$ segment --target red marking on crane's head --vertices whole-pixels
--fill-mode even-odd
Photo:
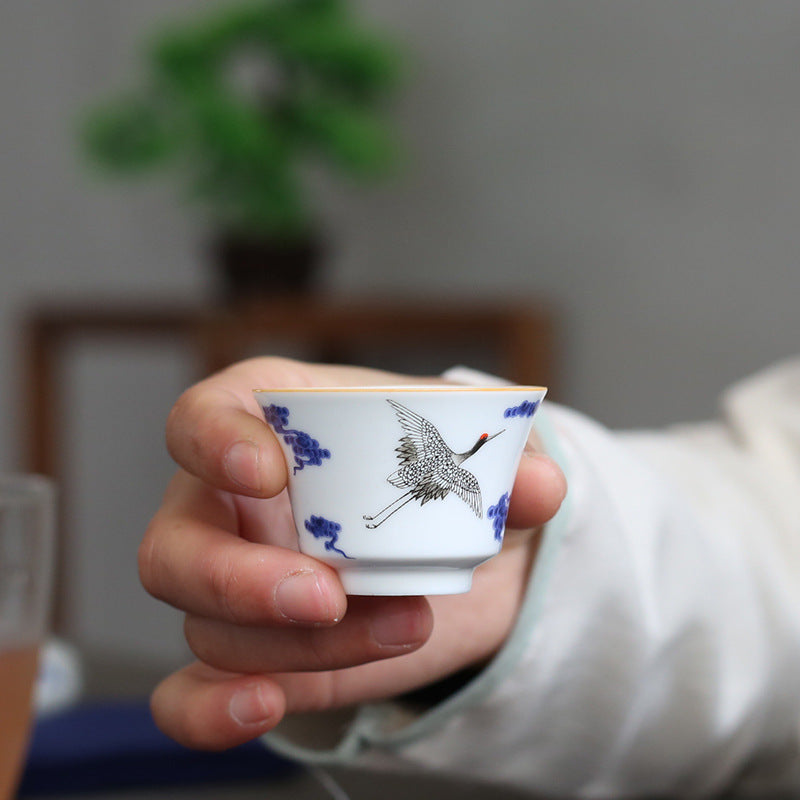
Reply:
[[[479,438],[479,440],[483,441],[489,438],[487,433],[483,433]]]

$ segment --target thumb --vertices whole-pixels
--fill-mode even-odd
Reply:
[[[525,529],[538,527],[549,521],[557,512],[567,493],[567,482],[562,470],[552,458],[532,447],[527,447],[522,456],[511,495],[507,523],[509,528]]]

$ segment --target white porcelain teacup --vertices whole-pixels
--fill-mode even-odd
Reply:
[[[485,388],[433,385],[260,390],[255,393],[266,419],[283,446],[289,473],[289,493],[301,551],[335,567],[348,595],[407,595],[464,593],[470,590],[473,570],[501,549],[510,492],[535,412],[547,391],[543,388],[514,386]]]

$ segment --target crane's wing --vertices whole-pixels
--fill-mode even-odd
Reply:
[[[400,446],[396,449],[401,465],[420,461],[430,455],[444,452],[449,454],[450,450],[434,426],[424,418],[393,400],[387,399],[388,403],[393,407],[405,435],[400,439]]]
[[[444,496],[450,491],[454,493],[468,505],[478,518],[483,518],[482,509],[482,500],[479,483],[473,474],[464,468],[455,468],[446,475],[431,474],[428,480],[428,491],[431,496],[423,500],[423,504],[429,499],[437,499]]]

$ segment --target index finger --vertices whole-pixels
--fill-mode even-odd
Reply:
[[[351,385],[375,383],[403,383],[410,379],[368,369],[307,364],[280,358],[254,358],[234,365],[196,384],[184,392],[173,407],[167,421],[166,437],[168,450],[173,458],[183,469],[215,487],[230,492],[257,497],[273,497],[286,486],[287,470],[281,447],[264,420],[263,415],[253,395],[253,390],[259,388],[299,387],[315,385]]]

